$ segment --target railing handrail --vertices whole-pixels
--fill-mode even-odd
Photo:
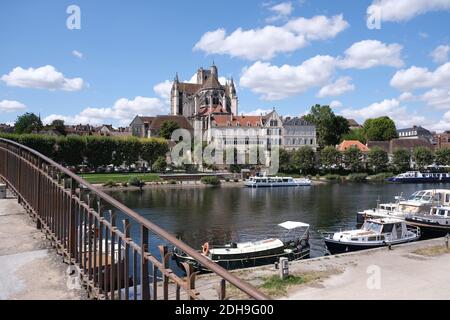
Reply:
[[[140,215],[134,211],[97,188],[69,170],[48,157],[31,148],[10,140],[2,138],[0,140],[8,144],[13,145],[28,152],[33,154],[57,169],[75,181],[84,186],[103,200],[124,213],[137,222],[141,224],[157,235],[183,251],[189,255],[201,264],[251,297],[258,300],[267,300],[271,298],[260,291],[253,286],[234,275],[201,254],[168,232]]]

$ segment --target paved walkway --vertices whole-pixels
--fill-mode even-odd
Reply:
[[[62,257],[58,255],[48,244],[43,233],[36,229],[35,225],[22,207],[18,204],[16,199],[10,197],[6,199],[0,199],[0,300],[38,300],[42,299],[49,300],[65,300],[80,299],[83,293],[81,290],[69,289],[67,283],[71,283],[66,274],[67,265],[62,262]]]

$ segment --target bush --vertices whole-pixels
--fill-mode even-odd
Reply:
[[[327,174],[326,176],[325,174],[325,179],[327,180],[334,181],[341,180],[341,176],[336,174]]]
[[[352,182],[362,182],[366,181],[366,180],[368,176],[366,173],[354,173],[347,176],[347,179]]]
[[[177,181],[175,180],[171,180],[167,183],[173,185],[177,184]]]
[[[226,177],[228,178],[225,178],[226,183],[227,182],[230,182],[230,178]]]
[[[391,172],[384,172],[374,175],[373,175],[368,178],[372,181],[377,181],[381,182],[384,181],[389,178],[393,177],[395,175]]]
[[[145,183],[145,182],[141,180],[137,177],[131,177],[128,182],[129,185],[132,186],[137,187],[141,187],[146,184]]]
[[[123,182],[121,185],[124,187],[128,187],[128,183],[127,182]]]
[[[104,184],[102,185],[105,187],[110,187],[110,188],[118,186],[117,185],[117,183],[115,181],[111,180],[110,180]]]
[[[202,177],[201,180],[201,181],[203,184],[215,186],[220,185],[220,179],[218,177],[214,176],[210,176],[206,177]]]

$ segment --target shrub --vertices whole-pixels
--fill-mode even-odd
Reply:
[[[175,180],[171,180],[167,183],[172,185],[177,184],[177,181]]]
[[[123,182],[122,185],[124,187],[128,187],[128,183],[127,182]]]
[[[141,187],[146,184],[145,183],[145,182],[141,180],[137,177],[131,177],[128,182],[128,183],[130,186]]]
[[[206,177],[202,177],[201,180],[202,183],[207,185],[211,185],[215,186],[220,185],[220,179],[218,177],[214,176],[208,176]]]
[[[368,176],[366,173],[352,173],[354,174],[349,174],[347,177],[348,180],[354,182],[362,182],[366,181],[366,180]]]
[[[336,174],[327,174],[326,176],[325,174],[325,179],[327,180],[334,181],[341,180],[341,176]]]
[[[370,176],[369,179],[372,181],[377,181],[381,182],[384,181],[389,178],[394,176],[395,175],[391,172],[383,172],[378,174]]]
[[[225,178],[226,183],[227,182],[230,182],[230,178],[226,177],[228,178]]]
[[[232,180],[236,183],[239,182],[239,179],[236,178]]]
[[[110,187],[110,188],[118,186],[117,185],[117,183],[115,181],[111,180],[110,180],[104,184],[102,185],[105,187]]]

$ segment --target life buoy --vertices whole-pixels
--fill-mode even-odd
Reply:
[[[202,247],[202,252],[205,256],[206,255],[209,253],[209,244],[207,241]]]

